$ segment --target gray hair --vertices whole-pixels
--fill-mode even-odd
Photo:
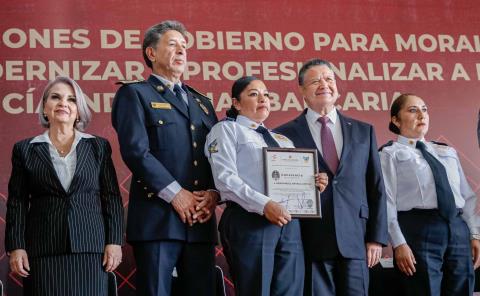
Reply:
[[[332,65],[327,61],[326,60],[318,59],[312,59],[304,63],[299,72],[298,78],[298,82],[300,86],[303,86],[304,81],[304,77],[307,70],[315,66],[320,66],[324,65],[328,67],[329,69],[333,71]]]
[[[165,32],[172,30],[178,31],[180,33],[185,37],[186,30],[185,26],[181,23],[175,20],[166,20],[149,28],[145,33],[142,46],[143,56],[145,62],[149,68],[152,68],[152,63],[148,57],[145,50],[149,47],[156,48],[157,43]]]
[[[45,103],[49,96],[51,90],[53,86],[59,83],[63,83],[68,85],[72,87],[74,91],[75,95],[78,115],[78,121],[75,122],[74,128],[80,131],[84,131],[90,122],[92,117],[92,116],[87,104],[86,99],[79,85],[72,79],[68,77],[62,76],[57,76],[56,78],[48,83],[43,92],[42,103],[39,109],[39,116],[40,124],[44,127],[49,128],[50,126],[48,119],[44,115],[44,109]]]

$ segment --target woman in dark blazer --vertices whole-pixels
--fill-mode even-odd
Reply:
[[[10,267],[15,274],[24,277],[25,294],[40,295],[107,295],[107,272],[112,271],[120,264],[122,256],[121,245],[123,241],[123,208],[115,171],[111,158],[111,149],[108,141],[82,132],[91,120],[91,116],[84,95],[76,82],[66,77],[58,77],[45,87],[39,114],[41,124],[48,129],[39,136],[23,140],[14,145],[12,159],[12,171],[9,183],[6,222],[6,249],[10,256]]]

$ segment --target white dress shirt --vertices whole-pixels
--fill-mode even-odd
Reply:
[[[338,157],[340,160],[343,147],[343,137],[341,124],[335,107],[329,113],[325,115],[329,118],[327,125],[330,129],[332,133]],[[305,116],[312,136],[317,148],[323,156],[323,152],[321,142],[321,130],[322,124],[317,120],[322,116],[316,112],[309,108],[308,108]]]
[[[263,157],[262,148],[268,146],[265,142],[262,135],[254,130],[260,125],[246,117],[239,115],[235,121],[222,121],[216,124],[208,134],[205,146],[205,153],[209,160],[217,190],[219,190],[222,200],[233,201],[249,212],[253,212],[263,215],[264,206],[271,199],[265,195]],[[282,135],[271,132],[269,132],[281,147],[294,148],[293,144],[289,139]]]
[[[49,143],[49,151],[54,168],[61,183],[63,188],[68,191],[70,185],[74,175],[76,167],[77,160],[76,147],[82,138],[94,138],[94,136],[89,134],[83,133],[75,129],[75,137],[73,142],[69,153],[62,158],[59,153],[51,141],[49,137],[49,131],[47,130],[42,134],[33,138],[30,143]]]
[[[407,211],[413,209],[438,209],[436,190],[432,170],[419,149],[415,148],[417,139],[411,139],[399,136],[397,141],[390,146],[384,147],[380,153],[380,157],[387,197],[387,205],[388,227],[391,243],[394,248],[406,242],[398,223],[397,216],[397,211]],[[467,181],[463,171],[456,151],[451,147],[428,142],[424,142],[429,153],[431,154],[445,166],[448,178],[455,200],[456,207],[463,209],[462,217],[467,224],[472,234],[480,234],[480,217],[475,213],[477,198]]]

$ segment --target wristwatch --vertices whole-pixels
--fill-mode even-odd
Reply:
[[[480,240],[480,234],[471,234],[471,240]]]

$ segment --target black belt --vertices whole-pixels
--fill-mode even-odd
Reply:
[[[406,211],[398,211],[397,214],[400,215],[406,215],[411,214],[416,215],[414,214],[422,215],[439,216],[440,214],[439,210],[437,209],[423,209],[413,208],[413,209]],[[463,210],[461,208],[457,208],[457,216],[463,214]]]

